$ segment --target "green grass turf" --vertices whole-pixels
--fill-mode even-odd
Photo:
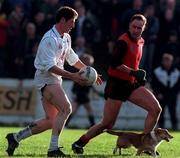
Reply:
[[[122,152],[122,156],[119,156],[118,154],[114,156],[112,153],[115,146],[116,141],[117,137],[106,133],[104,133],[97,137],[92,140],[91,141],[84,149],[85,151],[83,156],[78,156],[73,153],[71,149],[71,144],[81,136],[86,130],[66,129],[65,129],[62,134],[60,141],[60,143],[63,147],[62,151],[67,154],[68,154],[72,157],[76,157],[87,158],[85,157],[94,158],[108,158],[112,157],[117,158],[115,157],[134,158],[144,158],[151,157],[146,155],[140,156],[135,156],[136,152],[135,148],[124,149]],[[25,157],[36,157],[34,158],[42,157],[46,157],[48,147],[50,139],[51,132],[50,130],[43,133],[34,136],[22,141],[19,146],[15,152],[13,157],[18,157],[16,158]],[[169,142],[163,142],[158,148],[158,150],[161,154],[160,158],[180,158],[180,133],[178,132],[173,132],[169,132],[175,137]],[[20,130],[22,128],[8,127],[1,127],[0,130],[0,158],[3,158],[8,157],[6,152],[5,151],[7,147],[7,142],[5,138],[6,134],[12,132],[16,132]]]

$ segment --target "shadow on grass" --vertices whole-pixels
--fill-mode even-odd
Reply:
[[[132,156],[132,154],[128,154],[116,155],[99,155],[94,154],[90,155],[71,155],[71,157],[85,158],[105,158],[118,157],[123,156],[124,157],[128,157]]]
[[[93,154],[91,155],[66,155],[65,158],[106,158],[117,157],[121,156],[126,157],[133,156],[130,154],[114,155],[97,155]],[[14,158],[18,157],[17,158],[23,157],[24,158],[33,157],[37,158],[40,157],[38,158],[43,157],[47,157],[47,155],[45,154],[16,154],[12,157]],[[0,155],[1,158],[6,158],[9,156],[5,155]]]
[[[20,157],[24,158],[33,157],[37,158],[40,157],[47,157],[47,155],[45,154],[16,154],[12,156],[14,157],[12,158]],[[0,158],[7,158],[8,157],[7,153],[6,155],[0,155]]]

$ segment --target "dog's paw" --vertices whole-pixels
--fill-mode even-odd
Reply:
[[[147,154],[148,155],[153,155],[150,151],[144,151],[143,153]],[[155,155],[160,156],[160,154],[157,150],[155,153],[157,153]]]
[[[148,155],[152,155],[153,154],[149,151],[144,151],[142,152]]]
[[[157,151],[156,150],[156,155],[159,156],[160,156],[160,153]]]

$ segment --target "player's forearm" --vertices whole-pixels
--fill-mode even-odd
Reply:
[[[86,66],[81,60],[77,60],[79,61],[75,63],[77,64],[74,65],[75,68],[80,69],[85,66]]]
[[[59,75],[66,78],[72,79],[73,75],[74,74],[70,72],[63,69],[58,68],[60,67],[54,66],[52,67],[51,67],[48,71],[55,74]]]
[[[123,64],[117,67],[117,69],[121,71],[129,74],[131,71],[133,69]]]

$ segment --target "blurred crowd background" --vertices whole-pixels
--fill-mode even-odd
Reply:
[[[107,77],[107,70],[113,50],[113,47],[119,35],[127,31],[130,18],[133,14],[140,13],[144,15],[147,19],[147,25],[143,35],[145,42],[142,59],[140,67],[147,71],[147,80],[155,95],[162,105],[163,109],[162,115],[160,119],[160,123],[161,127],[164,127],[164,107],[168,105],[172,125],[172,129],[178,129],[178,120],[176,114],[176,102],[180,88],[180,44],[179,40],[180,34],[180,0],[93,0],[10,0],[0,0],[0,79],[12,78],[21,80],[26,79],[33,79],[35,70],[34,65],[34,61],[38,46],[43,34],[53,26],[55,22],[55,13],[58,8],[65,5],[73,7],[78,12],[79,16],[74,29],[70,32],[72,39],[72,47],[78,55],[89,54],[94,57],[94,66],[102,76],[105,81]],[[75,71],[69,66],[67,65],[64,67],[70,71]]]
[[[1,6],[0,15],[0,78],[17,78],[21,79],[26,78],[33,78],[35,69],[33,64],[39,42],[44,33],[53,26],[55,20],[54,19],[56,11],[59,7],[66,5],[70,6],[77,10],[79,17],[76,23],[76,27],[71,32],[73,47],[77,54],[82,55],[80,54],[87,53],[92,55],[95,59],[95,66],[98,71],[103,74],[103,77],[106,78],[106,72],[111,54],[113,49],[113,46],[119,35],[128,30],[128,23],[131,16],[136,13],[142,13],[148,20],[147,26],[143,36],[145,40],[145,44],[142,62],[141,63],[141,68],[147,69],[148,75],[148,80],[150,80],[153,69],[161,64],[161,58],[163,53],[171,53],[174,57],[174,64],[180,69],[180,47],[179,43],[180,31],[180,21],[178,16],[180,15],[180,0],[94,0],[96,1],[88,0],[0,0],[0,8]],[[70,69],[68,65],[66,69]]]

